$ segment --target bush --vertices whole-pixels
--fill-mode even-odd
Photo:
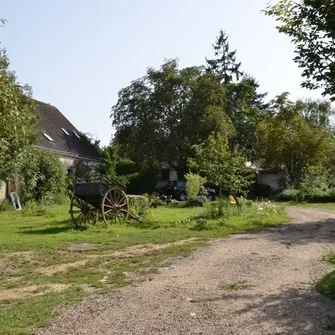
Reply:
[[[185,203],[184,206],[187,207],[203,207],[206,202],[208,202],[208,199],[204,196],[192,196],[187,198]]]
[[[300,190],[294,189],[287,189],[283,191],[277,196],[277,200],[282,201],[293,201],[297,202],[303,200],[303,197]]]
[[[303,201],[319,203],[327,202],[331,202],[335,201],[335,188],[329,189],[312,188],[307,191],[304,192],[300,190],[296,189],[288,189],[283,191],[277,196],[277,200],[282,201],[292,201],[296,202]]]
[[[206,208],[206,217],[213,219],[219,218],[225,215],[225,212],[227,212],[229,207],[228,200],[225,198],[220,198],[216,201],[211,202],[207,202],[205,206]]]
[[[142,195],[144,196],[138,196],[130,198],[130,213],[134,216],[140,220],[147,220],[151,217],[152,213],[151,208],[151,202],[148,196],[146,195]]]
[[[195,197],[200,194],[199,193],[201,187],[206,181],[206,179],[197,174],[189,173],[185,175],[185,176],[187,183],[186,190],[188,197]]]
[[[253,202],[252,201],[242,197],[240,198],[238,198],[239,205],[242,207],[249,207],[253,206]]]
[[[11,202],[7,200],[5,200],[1,202],[0,205],[0,212],[7,211],[15,209],[14,208]]]
[[[197,219],[195,225],[190,229],[194,230],[198,230],[199,231],[208,229],[207,224],[207,220],[202,218]]]
[[[54,154],[34,148],[31,148],[25,155],[23,164],[19,174],[21,190],[21,198],[22,202],[33,202],[49,204],[57,201],[65,195],[66,189],[66,176],[58,156]]]
[[[151,205],[152,208],[156,208],[160,206],[163,206],[167,203],[165,201],[161,200],[159,196],[155,195],[151,195],[149,198]]]

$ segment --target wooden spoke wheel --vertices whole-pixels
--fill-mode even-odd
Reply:
[[[103,219],[106,224],[113,223],[124,223],[127,221],[129,214],[129,204],[127,196],[124,191],[118,188],[110,188],[104,195],[102,202],[102,206],[101,211]]]
[[[88,224],[95,224],[97,220],[98,216],[98,212],[96,208],[95,208],[91,205],[83,200],[75,196],[75,197],[72,198],[70,207],[70,211],[71,217],[73,222],[77,228],[82,228],[86,226]]]

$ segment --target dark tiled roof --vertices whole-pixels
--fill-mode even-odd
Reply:
[[[99,160],[99,154],[95,147],[83,139],[76,136],[74,132],[79,133],[79,132],[63,114],[55,107],[49,104],[37,101],[35,101],[36,105],[36,111],[40,116],[37,124],[37,128],[51,137],[55,141],[50,141],[42,135],[37,145],[46,149],[75,157],[93,160]],[[69,135],[67,135],[62,129],[63,127]]]

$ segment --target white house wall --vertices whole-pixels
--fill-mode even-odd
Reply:
[[[1,202],[6,199],[6,195],[7,191],[6,193],[7,189],[6,184],[7,183],[0,181],[0,202]]]

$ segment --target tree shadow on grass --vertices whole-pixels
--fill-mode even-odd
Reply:
[[[44,228],[36,229],[36,227],[22,227],[20,230],[20,234],[42,235],[46,235],[50,234],[51,235],[65,232],[73,230],[76,228],[71,222],[70,220],[66,220],[62,221],[58,221],[50,222],[48,223],[48,227]]]

